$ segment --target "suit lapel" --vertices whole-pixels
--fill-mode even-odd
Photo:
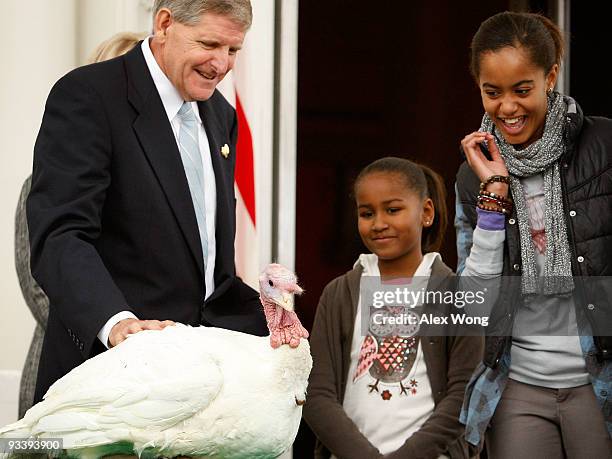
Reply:
[[[174,135],[162,103],[144,59],[140,46],[138,45],[125,56],[126,68],[128,76],[128,99],[139,114],[134,123],[133,128],[161,186],[200,271],[203,277],[204,271],[203,258],[196,217],[186,177]]]

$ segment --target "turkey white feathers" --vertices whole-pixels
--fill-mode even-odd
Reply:
[[[301,292],[294,274],[278,264],[268,265],[260,278],[260,296],[271,333],[269,337],[258,337],[224,329],[177,324],[158,331],[141,331],[119,345],[85,362],[52,385],[42,401],[30,409],[20,421],[0,429],[0,438],[62,438],[64,447],[72,457],[100,457],[107,454],[136,454],[143,457],[174,456],[221,458],[276,458],[292,444],[298,429],[312,361],[306,333],[293,310],[293,294]]]

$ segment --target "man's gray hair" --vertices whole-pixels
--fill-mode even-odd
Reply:
[[[198,23],[204,13],[212,13],[229,17],[230,19],[243,26],[245,31],[250,28],[252,21],[252,10],[250,0],[155,0],[153,8],[153,13],[154,17],[161,8],[166,8],[170,10],[174,18],[180,23],[187,25],[194,25]]]

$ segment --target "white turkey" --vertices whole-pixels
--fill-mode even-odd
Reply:
[[[62,438],[64,448],[71,457],[96,458],[112,454],[136,454],[142,457],[177,456],[220,458],[273,458],[285,451],[294,441],[300,421],[312,361],[306,331],[299,322],[293,307],[293,296],[302,292],[295,275],[279,264],[270,264],[260,276],[260,296],[270,331],[270,337],[258,337],[218,328],[185,326],[180,324],[157,331],[143,331],[131,336],[121,344],[85,362],[52,385],[42,401],[30,409],[20,421],[0,429],[0,438]]]

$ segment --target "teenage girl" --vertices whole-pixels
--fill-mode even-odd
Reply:
[[[456,224],[460,267],[471,249],[486,254],[490,264],[465,263],[464,276],[503,276],[499,297],[492,312],[491,323],[501,324],[501,330],[486,339],[485,357],[469,385],[461,419],[466,425],[466,439],[475,446],[483,440],[486,428],[489,457],[612,458],[612,343],[610,279],[594,290],[585,283],[587,276],[612,276],[612,120],[584,115],[575,100],[554,91],[563,52],[562,32],[547,18],[533,14],[504,12],[485,20],[471,41],[471,71],[479,87],[485,113],[479,131],[468,134],[461,143],[467,160],[458,171]],[[477,222],[485,222],[490,238],[470,243]]]
[[[352,270],[329,283],[321,295],[311,336],[311,348],[314,362],[304,416],[318,438],[314,457],[348,459],[389,457],[393,458],[419,457],[436,459],[440,457],[467,458],[469,454],[458,417],[466,384],[481,356],[483,341],[480,337],[451,336],[450,331],[431,336],[415,334],[413,329],[397,335],[383,333],[385,327],[363,326],[360,290],[368,280],[377,279],[384,283],[399,279],[405,284],[413,280],[429,280],[429,287],[453,283],[454,274],[443,262],[437,251],[440,247],[446,224],[445,191],[440,177],[428,168],[404,159],[390,157],[375,161],[364,169],[357,178],[354,187],[358,216],[358,230],[364,244],[373,253],[360,255]],[[432,305],[424,304],[423,314],[427,313]],[[447,305],[444,314],[455,306]]]

